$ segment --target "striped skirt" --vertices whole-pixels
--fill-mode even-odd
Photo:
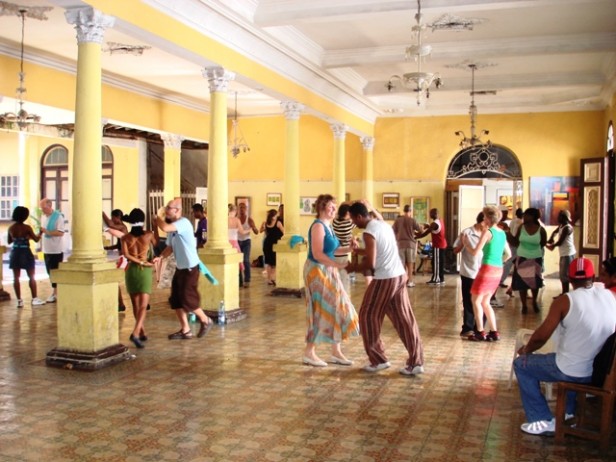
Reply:
[[[304,268],[304,277],[306,294],[305,298],[306,302],[307,326],[306,343],[338,343],[350,337],[359,335],[359,322],[357,313],[347,293],[344,288],[336,268],[325,266],[307,259]]]
[[[502,266],[494,266],[482,264],[471,288],[471,293],[476,295],[488,293],[493,294],[497,289],[499,285],[503,270]]]

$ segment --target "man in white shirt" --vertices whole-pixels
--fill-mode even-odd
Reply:
[[[375,372],[391,367],[379,335],[385,315],[390,319],[409,355],[404,368],[400,369],[400,373],[407,376],[417,375],[424,372],[423,363],[423,348],[416,320],[414,316],[406,287],[407,278],[405,269],[399,257],[397,243],[392,227],[383,221],[371,217],[365,204],[357,201],[349,209],[350,216],[356,226],[364,230],[363,237],[365,248],[353,251],[364,256],[360,263],[354,262],[347,266],[348,271],[368,271],[372,273],[373,279],[366,289],[359,314],[360,329],[365,350],[368,356],[370,363],[363,368],[366,372]]]
[[[42,211],[41,221],[42,247],[47,272],[51,279],[51,272],[59,267],[59,265],[63,260],[65,225],[64,217],[60,211],[53,209],[52,200],[45,198],[40,201],[40,207]],[[57,284],[52,281],[52,293],[47,300],[47,303],[53,303],[57,301]]]
[[[475,331],[475,322],[471,291],[472,285],[481,265],[482,251],[475,256],[465,249],[463,242],[462,236],[466,235],[473,248],[477,247],[480,238],[484,227],[483,223],[484,217],[483,211],[477,215],[475,224],[463,230],[460,235],[455,241],[453,250],[456,254],[461,252],[460,270],[463,311],[463,320],[462,329],[459,335],[466,337]]]
[[[585,258],[575,258],[569,268],[569,277],[574,290],[554,300],[547,316],[528,341],[518,352],[520,356],[514,360],[513,366],[518,380],[521,399],[528,422],[520,425],[523,432],[535,435],[553,435],[555,430],[555,419],[540,388],[540,382],[556,382],[561,381],[581,383],[588,383],[592,380],[593,360],[607,339],[614,331],[616,324],[616,299],[610,290],[593,286],[594,270],[592,262]],[[552,335],[558,329],[558,340],[555,353],[545,354],[530,354],[542,347]],[[575,395],[567,396],[566,414],[573,415],[575,408]]]

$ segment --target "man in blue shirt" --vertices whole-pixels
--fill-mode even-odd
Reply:
[[[188,322],[187,313],[192,311],[200,321],[201,327],[196,337],[203,337],[213,325],[213,321],[206,315],[200,306],[200,296],[198,291],[199,265],[196,242],[192,223],[182,216],[182,206],[180,197],[168,202],[165,208],[165,218],[163,219],[158,215],[156,219],[158,227],[167,234],[167,246],[160,256],[164,258],[173,251],[176,259],[177,267],[172,282],[170,302],[172,307],[175,311],[181,326],[180,330],[167,336],[170,340],[181,339],[191,339],[193,335]]]

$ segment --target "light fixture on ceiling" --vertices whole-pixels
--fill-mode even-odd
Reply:
[[[481,139],[481,136],[485,135],[489,135],[489,130],[481,130],[480,135],[476,135],[476,127],[477,107],[475,104],[474,98],[475,94],[494,94],[497,92],[491,91],[483,91],[475,92],[475,71],[477,68],[477,63],[472,63],[467,66],[471,69],[472,77],[472,82],[470,96],[471,94],[471,103],[469,107],[470,123],[470,138],[466,137],[463,131],[456,131],[454,135],[462,137],[459,145],[461,149],[482,145],[491,146],[490,140],[484,143]]]
[[[17,124],[20,130],[25,130],[29,123],[38,123],[40,120],[40,116],[33,114],[29,114],[24,108],[25,103],[24,98],[27,91],[25,87],[24,56],[24,38],[26,9],[20,9],[19,12],[21,19],[21,38],[20,59],[19,86],[16,90],[17,92],[18,104],[19,108],[16,113],[7,112],[9,113],[0,114],[0,122],[7,124]]]
[[[434,84],[437,89],[444,83],[438,73],[423,72],[421,68],[422,62],[425,58],[431,54],[432,47],[422,43],[422,32],[428,27],[422,23],[421,7],[421,1],[417,0],[418,8],[417,13],[415,16],[416,24],[411,28],[416,38],[416,43],[406,48],[406,60],[414,59],[417,63],[417,72],[404,73],[402,76],[396,75],[391,76],[385,87],[391,92],[396,86],[397,81],[405,88],[416,92],[417,96],[417,105],[421,106],[430,95],[430,87]]]
[[[238,94],[239,93],[235,92],[235,99],[234,116],[232,122],[232,130],[233,138],[230,150],[235,159],[241,152],[245,153],[250,151],[250,147],[244,139],[237,117],[238,113],[237,108],[237,98]]]

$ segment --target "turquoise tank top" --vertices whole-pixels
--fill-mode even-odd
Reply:
[[[486,243],[483,249],[483,253],[482,264],[499,267],[503,267],[503,253],[506,240],[505,232],[496,226],[494,226],[488,230],[492,233],[492,239]]]
[[[313,223],[310,228],[308,235],[308,240],[309,246],[307,258],[314,262],[318,263],[314,258],[312,253],[311,232],[313,226],[317,223],[321,223],[325,229],[325,235],[323,247],[323,252],[330,258],[334,259],[334,253],[335,249],[339,247],[340,243],[338,239],[334,234],[330,227],[328,226],[320,220],[316,219]]]

